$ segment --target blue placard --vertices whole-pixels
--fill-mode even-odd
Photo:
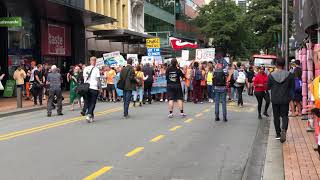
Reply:
[[[147,51],[148,56],[160,56],[161,55],[160,52],[160,48],[148,48]]]

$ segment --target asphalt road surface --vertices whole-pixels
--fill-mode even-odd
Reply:
[[[47,118],[45,110],[7,117],[0,119],[0,180],[78,180],[83,179],[88,180],[92,179],[121,180],[237,180],[241,179],[249,155],[255,138],[259,122],[256,115],[255,99],[246,97],[245,108],[240,108],[232,104],[228,104],[228,122],[214,122],[214,106],[208,103],[202,104],[186,103],[185,112],[189,115],[185,118],[178,117],[178,110],[174,119],[167,119],[167,103],[156,103],[130,109],[130,119],[122,119],[122,103],[98,103],[96,110],[96,122],[89,124],[79,115],[79,111],[70,112],[68,106],[64,110],[65,115],[61,117],[56,116],[54,111],[53,117]]]

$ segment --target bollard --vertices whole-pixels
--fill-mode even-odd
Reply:
[[[21,86],[17,86],[17,108],[22,108],[22,87]]]

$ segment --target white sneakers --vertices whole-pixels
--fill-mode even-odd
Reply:
[[[183,118],[187,116],[185,113],[180,113],[180,116]],[[174,116],[172,113],[168,115],[168,118],[173,118]]]
[[[92,123],[93,121],[93,119],[91,115],[89,113],[86,117],[86,119],[88,123]]]

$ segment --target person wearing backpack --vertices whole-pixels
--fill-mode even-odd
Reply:
[[[295,85],[294,96],[293,100],[295,107],[296,105],[295,109],[296,111],[294,112],[296,116],[301,116],[302,114],[302,104],[301,106],[302,98],[302,70],[300,66],[300,61],[298,60],[296,60],[295,63],[297,65],[293,72],[295,80]]]
[[[220,101],[222,102],[223,118],[224,121],[227,122],[227,108],[226,101],[227,91],[226,82],[227,76],[223,70],[223,65],[221,64],[217,64],[216,67],[216,69],[213,74],[214,96],[215,94],[215,121],[220,121],[219,112],[219,108]]]
[[[193,84],[193,100],[195,104],[199,102],[202,104],[203,103],[202,100],[203,91],[202,93],[201,81],[203,80],[202,72],[200,68],[199,69],[199,64],[198,62],[194,62],[194,72],[192,86]]]
[[[235,71],[233,75],[235,81],[235,85],[237,89],[238,99],[238,106],[243,107],[243,99],[242,94],[245,86],[247,82],[247,76],[243,67],[241,63],[239,61],[237,64],[238,70]]]
[[[265,107],[263,115],[264,115],[269,118],[269,114],[267,113],[270,103],[270,96],[268,90],[267,92],[267,87],[268,77],[266,73],[265,74],[265,69],[264,67],[260,67],[258,68],[259,72],[254,79],[253,84],[255,93],[254,93],[258,102],[258,119],[262,119],[261,112],[261,111],[263,100],[264,99],[266,103],[265,102]]]

